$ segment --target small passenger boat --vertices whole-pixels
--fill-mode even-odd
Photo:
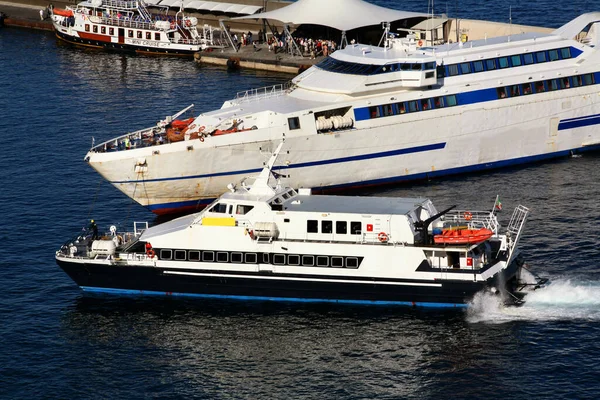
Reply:
[[[517,246],[529,210],[523,206],[516,207],[506,233],[502,234],[494,211],[459,211],[452,207],[439,211],[427,198],[387,198],[313,195],[310,189],[294,189],[281,184],[281,176],[272,170],[282,146],[282,142],[253,184],[247,179],[237,185],[229,184],[228,191],[202,211],[151,227],[137,222],[131,232],[120,232],[114,225],[105,235],[93,240],[91,235],[82,234],[64,244],[56,253],[57,263],[85,292],[119,294],[164,295],[251,300],[268,300],[452,307],[464,306],[479,291],[493,288],[504,295],[507,302],[520,303],[527,292],[546,282],[529,273]],[[487,233],[487,238],[448,245],[435,242],[435,232],[449,226],[466,226],[469,232]]]

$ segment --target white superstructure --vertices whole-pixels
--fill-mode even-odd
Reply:
[[[361,186],[426,178],[536,161],[597,148],[600,144],[600,93],[599,12],[581,16],[550,34],[529,33],[463,43],[449,43],[432,47],[421,47],[415,37],[388,38],[385,48],[356,44],[340,50],[295,78],[287,85],[244,92],[225,102],[221,109],[203,113],[186,123],[169,117],[150,128],[107,141],[92,148],[85,158],[102,176],[127,195],[158,214],[206,205],[218,196],[223,186],[261,168],[269,151],[285,136],[285,153],[280,157],[283,173],[290,174],[293,187],[336,188]]]

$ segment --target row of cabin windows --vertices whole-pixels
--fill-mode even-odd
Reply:
[[[145,32],[145,40],[152,40],[152,32]],[[135,31],[138,39],[143,39],[143,31]],[[93,33],[98,33],[99,29],[98,25],[92,25],[92,29]],[[105,26],[100,26],[100,34],[106,34],[107,31]],[[128,37],[133,39],[134,35],[134,30],[129,29],[128,32]],[[155,31],[154,36],[154,40],[160,40],[160,33]],[[108,29],[108,34],[112,36],[114,35],[114,28],[110,27]],[[90,33],[90,24],[85,24],[85,31]]]
[[[327,71],[347,74],[364,75],[372,75],[384,73],[403,71],[420,71],[435,70],[436,66],[435,62],[419,63],[398,63],[382,65],[377,65],[363,64],[343,61],[330,57],[323,60],[315,66]]]
[[[218,213],[233,214],[234,205],[230,204],[222,203],[217,203],[207,211],[214,213]],[[244,215],[251,211],[255,206],[238,204],[235,209],[235,214],[240,215]]]
[[[393,103],[379,106],[373,106],[369,107],[369,114],[371,119],[376,118],[404,114],[408,112],[417,112],[456,106],[457,102],[455,95],[449,95],[447,96],[443,96],[397,103]]]
[[[343,268],[359,268],[360,261],[358,257],[344,256],[310,255],[289,254],[251,253],[210,251],[161,249],[159,256],[161,260],[216,262],[223,263],[239,263],[254,264],[258,263],[260,258],[262,263],[278,265],[301,266],[332,267]]]
[[[329,234],[333,233],[334,221],[328,220],[324,220],[320,221],[320,232],[319,229],[319,220],[307,220],[307,233],[318,233]],[[353,221],[349,223],[351,229],[348,231],[348,221],[335,221],[335,234],[347,234],[349,233],[353,235],[362,234],[362,223],[359,221]]]
[[[552,79],[530,83],[520,84],[501,87],[496,88],[499,100],[500,99],[519,96],[558,90],[567,89],[574,87],[586,86],[595,84],[595,79],[593,74],[588,74]]]
[[[572,58],[571,50],[568,46],[564,48],[515,55],[474,61],[470,62],[466,62],[444,66],[439,66],[437,70],[439,78],[446,76],[455,76],[507,68],[517,67],[527,65],[536,64]]]

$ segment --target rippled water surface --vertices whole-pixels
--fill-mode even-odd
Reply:
[[[505,225],[513,207],[521,203],[533,209],[520,245],[533,269],[552,280],[554,284],[530,297],[525,307],[507,309],[485,295],[477,297],[469,311],[230,302],[126,298],[86,298],[53,261],[54,251],[93,216],[102,228],[116,221],[153,220],[153,215],[120,194],[97,175],[82,160],[94,137],[99,140],[155,123],[159,119],[194,102],[197,112],[218,107],[237,91],[283,82],[290,77],[250,72],[231,73],[219,68],[199,67],[190,61],[126,56],[81,51],[58,46],[51,34],[12,29],[0,30],[0,203],[4,207],[0,216],[0,339],[0,398],[212,398],[225,399],[334,398],[597,398],[600,391],[600,346],[600,257],[599,154],[593,154],[520,168],[362,192],[366,195],[432,197],[439,209],[451,205],[488,209],[499,192],[506,211],[502,216]],[[557,26],[595,4],[570,3],[568,7],[538,1],[531,5],[542,25]],[[461,3],[459,7],[477,12],[469,17],[501,20],[508,12],[496,2]],[[513,7],[513,23],[539,22],[521,8]]]

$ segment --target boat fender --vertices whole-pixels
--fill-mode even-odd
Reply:
[[[249,230],[248,233],[248,234],[251,240],[254,240],[254,234],[253,230]]]
[[[388,235],[384,232],[380,232],[377,237],[378,237],[378,240],[383,243],[387,243],[388,241]]]
[[[150,249],[146,251],[147,256],[150,258],[154,258],[156,254],[154,250],[152,249]]]
[[[421,40],[418,41],[418,45],[420,48],[423,44],[423,41]]]
[[[468,211],[465,211],[463,216],[466,221],[471,221],[473,216],[472,217],[472,213]]]

